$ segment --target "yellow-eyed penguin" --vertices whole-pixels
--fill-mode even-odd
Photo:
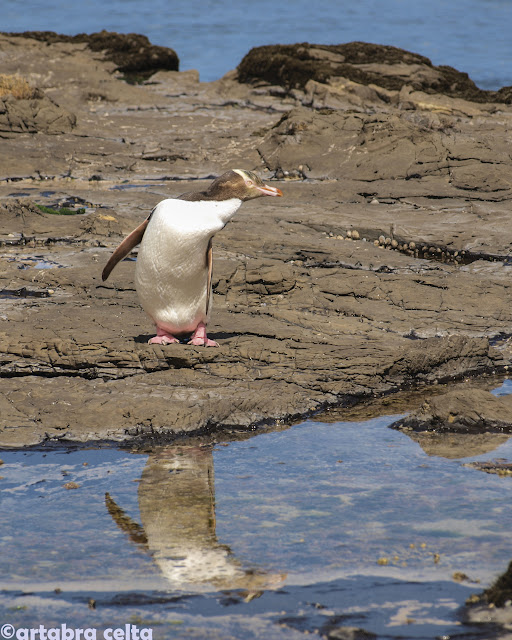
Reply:
[[[169,344],[179,341],[178,337],[191,334],[188,344],[210,346],[218,346],[216,342],[207,338],[206,330],[211,306],[212,250],[212,237],[228,223],[244,201],[263,196],[282,196],[282,192],[277,188],[266,185],[254,173],[235,169],[227,172],[215,179],[206,191],[186,193],[175,199],[165,199],[154,208],[149,217],[122,242],[110,258],[102,273],[102,280],[106,280],[117,263],[127,256],[137,244],[141,243],[136,264],[135,279],[136,288],[141,305],[157,326],[157,335],[150,339],[148,343]]]

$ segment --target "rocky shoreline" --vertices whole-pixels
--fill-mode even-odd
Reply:
[[[512,198],[510,138],[512,119],[510,88],[477,97],[468,78],[399,49],[354,43],[350,51],[314,45],[250,52],[237,69],[214,83],[201,83],[197,73],[171,70],[174,51],[153,51],[155,67],[127,63],[103,48],[107,36],[85,38],[27,34],[0,34],[1,73],[23,77],[36,92],[26,99],[0,94],[0,219],[0,375],[0,447],[25,446],[51,441],[70,442],[156,440],[298,420],[331,406],[349,406],[361,400],[407,388],[507,370],[511,360],[512,294],[509,275],[512,239],[508,215]],[[105,285],[100,271],[120,238],[143,220],[158,201],[206,184],[214,176],[236,167],[253,170],[277,183],[285,195],[279,203],[249,202],[215,240],[214,308],[210,332],[221,348],[147,345],[152,326],[138,305],[133,284],[133,261],[124,261]],[[289,76],[254,74],[264,53],[271,69],[279,60]],[[140,84],[128,84],[123,76],[137,66],[146,76]],[[73,215],[55,215],[65,205]]]

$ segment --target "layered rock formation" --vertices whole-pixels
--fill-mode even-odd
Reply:
[[[511,155],[507,144],[512,117],[505,90],[486,102],[446,87],[452,72],[432,67],[426,59],[396,49],[357,45],[353,54],[320,46],[305,48],[310,71],[292,83],[293,75],[254,77],[243,60],[239,68],[215,83],[200,83],[196,72],[156,71],[146,84],[129,85],[121,77],[122,64],[82,41],[56,36],[49,46],[33,34],[0,36],[4,74],[19,74],[76,118],[76,125],[61,134],[4,125],[0,163],[0,278],[0,369],[2,377],[0,443],[5,446],[36,444],[46,439],[87,440],[144,438],[152,441],[299,419],[329,406],[343,406],[402,388],[506,369],[510,362],[509,336],[512,332],[512,296],[509,283],[510,245]],[[215,241],[214,304],[211,332],[221,348],[205,349],[176,345],[164,348],[146,344],[152,328],[139,307],[133,285],[133,257],[119,265],[106,285],[100,279],[101,269],[119,240],[146,217],[158,200],[199,188],[228,168],[248,168],[277,181],[285,196],[277,202],[249,202]],[[339,76],[340,55],[360,74]],[[335,73],[319,75],[324,59]],[[43,212],[36,205],[48,205],[53,212]],[[77,215],[58,215],[66,207]]]

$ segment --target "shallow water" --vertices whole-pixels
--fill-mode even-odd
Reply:
[[[0,258],[5,258],[9,262],[16,262],[19,269],[29,269],[27,268],[44,269],[60,268],[64,266],[55,261],[47,258],[43,255],[36,255],[30,256],[15,254],[17,255],[9,254],[0,255]],[[20,296],[24,294],[16,294]]]
[[[299,638],[306,630],[316,637],[335,626],[361,627],[383,638],[489,637],[486,628],[463,625],[460,608],[472,593],[479,592],[504,570],[512,557],[510,540],[512,481],[462,465],[472,460],[512,459],[512,441],[506,435],[447,437],[442,456],[432,454],[432,441],[386,428],[400,416],[386,416],[362,422],[308,423],[216,446],[173,446],[142,454],[112,448],[13,452],[1,452],[0,622],[20,627],[51,626],[94,627],[101,638],[104,628],[130,623],[151,629],[154,638]],[[455,573],[466,576],[461,583],[453,579]],[[508,382],[497,393],[510,391]]]
[[[215,80],[236,67],[251,47],[267,44],[305,42],[336,44],[358,40],[401,47],[427,56],[436,64],[447,64],[466,72],[482,89],[495,89],[512,84],[512,48],[509,41],[512,28],[512,0],[429,0],[362,0],[345,4],[335,0],[312,3],[307,0],[277,3],[270,0],[261,0],[256,3],[196,0],[179,3],[162,0],[112,0],[106,3],[101,0],[82,2],[26,0],[20,12],[19,0],[2,0],[2,31],[49,30],[70,34],[107,30],[123,32],[135,32],[147,35],[153,43],[174,48],[180,58],[182,70],[197,68],[203,81]]]

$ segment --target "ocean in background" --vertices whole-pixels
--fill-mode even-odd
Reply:
[[[144,34],[155,44],[172,47],[180,57],[180,70],[198,69],[202,81],[213,81],[235,67],[253,46],[302,42],[322,44],[338,44],[357,40],[396,46],[427,56],[437,65],[449,65],[467,73],[481,89],[495,89],[512,84],[512,0],[361,0],[357,2],[296,0],[289,2],[262,0],[255,2],[234,2],[227,0],[188,0],[184,3],[165,0],[84,0],[79,2],[38,0],[1,0],[0,31],[50,30],[71,35],[106,30],[128,33],[133,32]]]

